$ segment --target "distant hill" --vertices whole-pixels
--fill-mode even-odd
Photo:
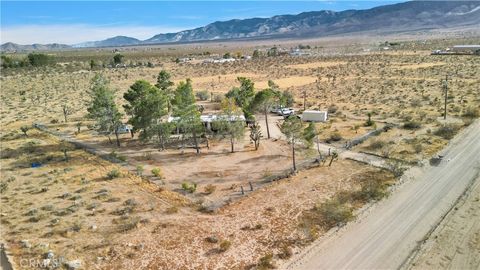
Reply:
[[[327,11],[304,12],[297,15],[282,15],[269,18],[257,18],[216,22],[191,30],[182,31],[177,33],[160,34],[144,41],[144,43],[155,43],[208,40],[240,38],[265,37],[317,37],[338,34],[352,33],[368,31],[387,32],[411,31],[476,25],[480,27],[480,1],[474,1],[462,2],[458,1],[412,1],[398,4],[382,6],[366,10],[348,10],[339,12]]]
[[[142,41],[135,38],[128,37],[124,36],[115,36],[117,37],[110,38],[100,41],[95,41],[82,43],[74,45],[72,46],[75,47],[107,47],[118,46],[135,45],[140,44],[143,42]]]
[[[71,46],[63,44],[59,44],[55,43],[51,44],[43,44],[21,45],[15,43],[9,42],[1,45],[0,48],[1,51],[34,51],[38,50],[39,51],[58,50],[72,48]]]
[[[402,3],[377,7],[366,10],[349,10],[337,12],[333,11],[320,11],[306,12],[295,15],[282,15],[265,18],[237,19],[226,21],[218,21],[199,28],[173,33],[159,34],[143,41],[134,38],[119,36],[100,41],[96,41],[79,44],[74,47],[108,47],[132,45],[202,41],[235,39],[270,38],[302,38],[319,37],[340,34],[354,34],[368,31],[378,33],[412,32],[424,30],[470,27],[480,27],[480,1],[410,1]],[[53,44],[41,46],[52,47]],[[3,51],[6,44],[2,44]]]

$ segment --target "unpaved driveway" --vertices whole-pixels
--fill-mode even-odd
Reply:
[[[296,269],[387,269],[397,268],[402,265],[411,252],[432,228],[451,207],[473,181],[478,178],[478,172],[480,164],[480,120],[477,120],[460,135],[456,137],[444,151],[444,161],[437,167],[429,167],[413,179],[400,186],[390,197],[371,208],[366,215],[338,232],[321,239],[302,254],[293,258],[285,268]]]

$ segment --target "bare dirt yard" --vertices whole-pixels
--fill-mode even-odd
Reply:
[[[55,138],[35,130],[30,130],[27,137],[14,130],[2,135],[4,145],[1,162],[2,182],[2,238],[8,245],[15,264],[21,266],[28,259],[34,258],[41,261],[49,254],[59,261],[68,262],[79,259],[86,269],[179,268],[243,268],[257,265],[261,257],[271,254],[285,258],[317,237],[323,231],[315,231],[299,226],[298,219],[302,212],[344,190],[358,189],[362,180],[374,177],[391,177],[388,173],[356,162],[339,160],[332,167],[322,166],[301,172],[290,178],[247,192],[243,198],[225,206],[215,213],[206,214],[201,211],[201,205],[179,194],[150,183],[116,165],[80,150],[68,150],[68,161],[64,160],[61,143]],[[41,163],[41,167],[31,167],[32,163]],[[111,172],[118,171],[118,175]]]

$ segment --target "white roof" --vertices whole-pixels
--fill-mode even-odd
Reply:
[[[306,110],[302,112],[304,113],[308,113],[319,114],[323,114],[328,112],[326,111],[310,110]]]
[[[480,49],[480,45],[456,45],[452,47],[455,48],[463,48],[476,49]]]
[[[225,120],[234,121],[246,121],[246,117],[245,119],[244,115],[233,115],[229,117],[226,115],[215,115],[211,114],[213,115],[201,115],[200,118],[202,122],[207,123],[215,121]],[[181,118],[179,117],[171,117],[171,116],[168,118],[168,122],[175,122],[179,120]]]

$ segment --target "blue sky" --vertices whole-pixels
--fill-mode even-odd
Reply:
[[[396,3],[404,1],[207,1],[166,1],[154,2],[108,1],[104,2],[90,1],[55,1],[51,2],[39,1],[30,2],[24,1],[5,1],[1,0],[1,24],[0,31],[1,43],[12,42],[23,44],[38,43],[61,43],[72,44],[94,40],[99,40],[119,35],[124,35],[142,39],[146,39],[156,34],[184,30],[202,26],[215,21],[256,17],[267,17],[285,14],[295,14],[307,11],[330,10],[339,11],[349,9],[366,9],[381,5]]]

